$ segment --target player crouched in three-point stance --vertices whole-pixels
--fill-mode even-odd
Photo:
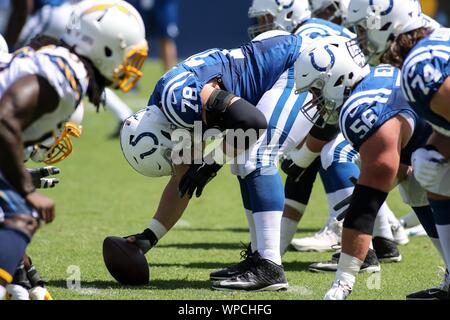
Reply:
[[[358,24],[367,42],[367,46],[375,56],[381,56],[382,60],[402,69],[402,89],[404,97],[421,118],[425,119],[433,128],[433,132],[426,145],[414,152],[412,158],[413,174],[422,186],[429,192],[428,197],[432,212],[427,211],[417,215],[424,228],[444,260],[447,267],[444,280],[439,286],[407,295],[407,299],[450,299],[450,277],[448,271],[450,260],[450,168],[448,161],[450,155],[449,94],[450,81],[448,75],[450,56],[450,30],[434,25],[420,23],[421,11],[419,1],[398,1],[393,0],[389,2],[377,0],[370,1],[352,0],[351,5],[353,13],[349,15],[349,23]],[[371,28],[370,23],[378,13],[377,21],[382,28]]]
[[[297,62],[296,77],[298,83],[309,83],[304,87],[300,87],[299,91],[311,90],[315,97],[313,104],[317,105],[320,113],[328,114],[330,118],[338,119],[340,129],[344,136],[361,155],[361,172],[353,193],[348,211],[345,217],[342,239],[342,249],[337,268],[336,278],[331,289],[325,294],[325,299],[340,300],[345,299],[351,292],[358,272],[367,254],[371,240],[376,217],[389,192],[398,180],[402,181],[400,186],[405,199],[414,208],[425,208],[427,204],[425,192],[412,177],[409,169],[411,153],[423,146],[431,132],[430,126],[420,119],[403,98],[400,86],[400,70],[388,65],[381,65],[372,69],[367,65],[364,55],[356,43],[342,38],[327,38],[313,45],[302,53]]]
[[[217,127],[221,132],[229,129],[258,130],[257,141],[248,144],[232,165],[232,172],[238,176],[244,205],[250,228],[253,252],[243,263],[211,274],[214,289],[231,290],[277,290],[286,289],[288,285],[281,262],[280,247],[280,225],[284,204],[283,186],[277,167],[277,162],[282,153],[296,147],[304,138],[313,126],[298,112],[309,99],[307,94],[295,95],[286,100],[295,90],[292,68],[303,44],[302,36],[279,31],[272,31],[262,34],[251,42],[233,50],[212,49],[193,56],[166,73],[158,82],[149,101],[149,107],[126,120],[121,135],[121,142],[125,157],[138,172],[150,176],[173,175],[162,194],[158,209],[148,228],[143,233],[128,237],[129,241],[135,243],[146,253],[172,227],[181,216],[194,192],[199,196],[205,186],[223,165],[218,163],[189,164],[173,166],[170,155],[174,144],[170,139],[174,128],[193,129],[195,120],[207,128]],[[154,146],[149,152],[149,144]]]
[[[23,148],[45,140],[69,119],[84,96],[88,96],[90,101],[97,106],[101,103],[101,95],[105,86],[126,89],[133,86],[141,76],[140,68],[147,54],[147,47],[142,20],[132,7],[123,1],[104,0],[82,1],[74,12],[72,23],[68,27],[61,41],[45,38],[35,42],[34,47],[26,47],[16,52],[9,63],[0,71],[0,147],[2,154],[0,161],[0,298],[5,298],[6,286],[10,282],[32,236],[39,226],[39,219],[49,222],[53,221],[55,214],[54,202],[36,191],[32,178],[24,166]]]

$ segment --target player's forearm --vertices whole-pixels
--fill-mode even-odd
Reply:
[[[182,216],[189,202],[189,198],[186,196],[180,199],[178,192],[178,188],[179,182],[185,171],[183,168],[183,174],[178,172],[176,176],[172,177],[168,183],[163,193],[157,210],[153,218],[157,220],[168,230],[170,230]]]
[[[0,120],[0,150],[2,150],[2,154],[0,157],[0,171],[2,174],[18,192],[24,195],[28,194],[34,191],[35,189],[33,185],[31,177],[23,164],[23,158],[22,143],[19,132],[14,127],[3,120]]]

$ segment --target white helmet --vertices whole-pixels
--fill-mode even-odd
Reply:
[[[5,40],[1,34],[0,35],[0,53],[8,53],[9,51],[8,46]]]
[[[390,45],[399,35],[419,28],[427,25],[426,20],[423,16],[419,0],[351,0],[349,7],[346,23],[347,26],[353,28],[357,35],[362,47],[372,64],[379,64],[379,59],[386,51]]]
[[[148,46],[145,37],[145,28],[142,18],[133,6],[122,0],[85,0],[76,5],[62,38],[67,44],[74,47],[75,52],[91,60],[93,64],[104,77],[112,82],[112,86],[126,92],[132,89],[142,75],[141,68],[148,54]]]
[[[66,122],[57,130],[53,132],[53,136],[33,146],[29,157],[35,162],[43,162],[47,164],[54,164],[67,158],[73,152],[73,147],[71,139],[72,137],[79,138],[82,132],[82,122],[84,114],[84,107],[82,103],[80,103],[75,110],[67,122]]]
[[[345,20],[347,16],[350,0],[309,0],[310,8],[312,12],[313,16],[323,18],[330,21],[335,21],[340,18],[340,19]],[[327,17],[323,17],[324,13]]]
[[[120,141],[123,154],[130,165],[138,172],[143,175],[150,177],[156,177],[174,175],[174,166],[171,159],[171,155],[174,144],[171,139],[172,133],[175,128],[167,119],[159,108],[155,105],[151,105],[137,112],[125,120],[120,133]]]
[[[253,2],[248,13],[249,18],[258,20],[256,24],[248,28],[250,38],[252,39],[256,36],[266,31],[273,30],[284,30],[288,32],[291,32],[300,24],[311,17],[311,12],[309,8],[308,0],[253,0]]]
[[[355,85],[370,73],[370,67],[366,64],[366,59],[356,41],[339,36],[321,38],[304,49],[295,64],[295,75],[297,92],[302,92],[311,91],[315,98],[307,105],[302,108],[302,112],[310,121],[319,126],[326,124],[336,124],[338,121],[340,109],[351,93]],[[321,115],[323,123],[316,123]]]

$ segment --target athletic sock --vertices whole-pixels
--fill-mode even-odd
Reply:
[[[430,205],[433,210],[433,215],[435,220],[437,232],[439,237],[440,244],[445,258],[446,265],[449,266],[450,264],[450,200],[439,201],[433,200],[429,200]]]
[[[8,283],[12,281],[12,276],[14,275],[15,271],[21,260],[30,239],[24,234],[15,230],[10,229],[6,228],[0,228],[0,277]]]
[[[356,276],[360,269],[363,263],[363,261],[351,256],[341,252],[338,264],[336,275],[336,281],[340,281],[346,283],[352,287],[356,280]]]
[[[158,241],[167,233],[167,229],[157,220],[156,219],[152,219],[149,225],[149,229],[153,232]]]
[[[252,211],[245,209],[245,211],[248,223],[250,236],[251,247],[252,253],[256,251],[257,249],[257,241],[255,224]]]
[[[280,235],[281,225],[282,211],[267,211],[265,212],[257,212],[253,213],[257,240],[257,249],[262,258],[270,260],[276,264],[281,265],[280,244]]]
[[[388,216],[389,215],[389,211],[391,211],[385,202],[381,207],[378,212],[375,222],[373,234],[373,237],[379,237],[387,239],[393,241],[394,239],[391,227]]]
[[[298,225],[299,221],[296,221],[282,216],[281,223],[280,245],[280,254],[283,255],[286,251],[292,240],[297,230]]]

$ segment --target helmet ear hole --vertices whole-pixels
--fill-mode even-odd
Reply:
[[[112,50],[107,46],[104,47],[105,56],[107,57],[111,57],[112,55]]]
[[[289,11],[291,12],[287,13],[286,17],[287,19],[291,19],[294,13],[293,11]]]

